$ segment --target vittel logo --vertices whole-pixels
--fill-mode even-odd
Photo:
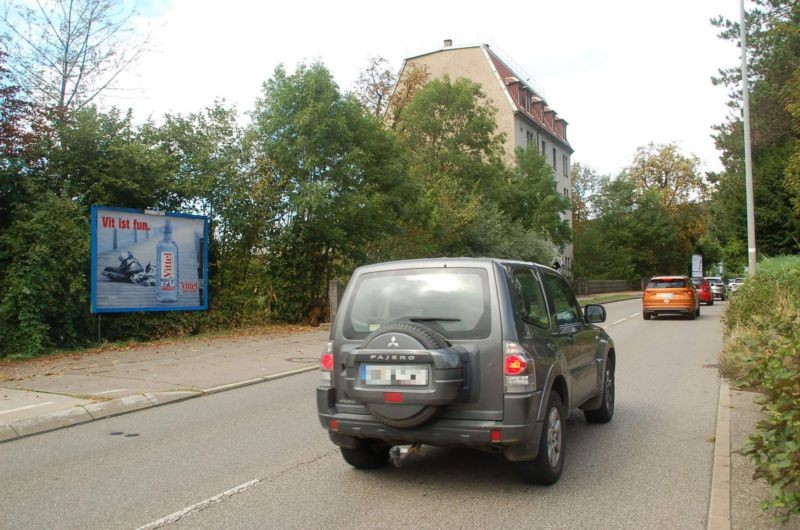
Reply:
[[[171,278],[173,274],[173,254],[170,252],[164,252],[162,254],[162,258],[163,278]]]
[[[174,253],[170,252],[162,252],[161,255],[159,282],[161,290],[176,290],[177,284],[174,274]]]

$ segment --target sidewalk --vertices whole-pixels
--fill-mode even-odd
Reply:
[[[185,341],[13,363],[0,363],[0,452],[3,442],[11,443],[18,438],[133,411],[206,395],[318,369],[319,356],[330,332],[321,328],[315,331],[304,330],[290,334],[263,336],[230,337]],[[742,447],[761,415],[760,407],[752,402],[758,394],[729,390],[723,382],[720,394],[720,407],[712,486],[712,514],[707,528],[717,530],[737,529],[758,530],[775,528],[800,529],[800,520],[782,527],[760,509],[760,502],[766,497],[768,489],[765,481],[752,481],[753,466],[749,459],[733,452]]]
[[[327,329],[271,336],[230,337],[176,342],[52,358],[44,358],[18,363],[0,363],[0,442],[175,401],[183,400],[303,372],[317,369],[320,354],[329,334]]]

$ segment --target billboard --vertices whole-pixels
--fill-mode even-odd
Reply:
[[[93,206],[91,213],[91,309],[93,313],[116,312],[190,310],[204,310],[208,308],[207,265],[208,218],[203,216],[97,206]]]
[[[702,255],[694,254],[691,261],[691,277],[703,277],[704,268],[703,265],[703,259]]]

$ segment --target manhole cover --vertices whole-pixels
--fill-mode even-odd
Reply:
[[[306,364],[314,364],[319,362],[318,358],[312,357],[291,357],[286,359],[287,361],[295,363]]]

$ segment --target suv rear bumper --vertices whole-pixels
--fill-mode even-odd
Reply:
[[[335,391],[331,388],[317,388],[319,418],[323,427],[328,430],[332,443],[345,447],[353,447],[356,439],[378,439],[392,445],[401,445],[417,443],[440,446],[462,446],[482,450],[504,453],[509,460],[530,460],[537,457],[543,422],[537,420],[536,415],[542,392],[519,395],[505,396],[504,420],[496,421],[489,420],[439,419],[413,429],[400,429],[387,426],[371,415],[339,412],[335,407]],[[331,427],[332,419],[337,421],[335,431]],[[491,437],[494,430],[495,440]]]

